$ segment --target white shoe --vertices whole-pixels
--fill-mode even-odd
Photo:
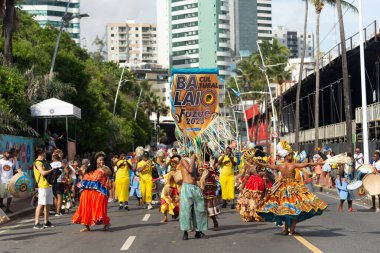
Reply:
[[[114,201],[112,200],[114,199],[110,198],[108,199],[108,203],[110,203]]]
[[[376,212],[380,212],[380,209],[378,208],[377,207]]]
[[[147,208],[149,210],[153,209],[153,207],[150,203]]]

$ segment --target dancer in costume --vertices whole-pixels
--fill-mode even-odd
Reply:
[[[202,176],[200,180],[200,187],[203,191],[203,195],[204,197],[207,210],[209,216],[213,222],[214,228],[215,230],[219,228],[219,225],[217,219],[217,214],[218,216],[221,212],[220,211],[220,207],[219,202],[217,198],[216,192],[218,188],[216,177],[215,168],[216,166],[217,168],[217,162],[214,167],[210,165],[210,162],[205,162],[203,165],[204,172],[203,170]]]
[[[166,162],[165,154],[164,150],[160,149],[161,150],[158,150],[156,154],[155,165],[156,168],[160,179],[159,180],[157,183],[157,192],[161,193],[165,184],[165,181],[164,176],[169,172],[168,168],[168,164]]]
[[[147,203],[148,205],[147,209],[149,210],[153,209],[153,207],[151,203],[152,201],[152,189],[153,185],[152,170],[153,169],[152,162],[149,158],[149,154],[146,150],[143,154],[143,160],[138,162],[137,167],[138,173],[139,171],[140,183],[140,188],[142,196],[142,203],[146,205]]]
[[[277,151],[281,156],[285,158],[284,163],[279,165],[273,165],[256,161],[254,161],[257,165],[280,171],[281,173],[281,178],[276,183],[276,185],[270,194],[265,199],[263,204],[257,209],[257,213],[268,221],[275,221],[278,223],[285,221],[284,235],[300,235],[295,230],[297,222],[303,221],[317,215],[321,215],[323,211],[327,208],[327,204],[318,198],[312,193],[308,189],[303,183],[297,180],[296,175],[300,173],[297,169],[303,168],[309,166],[314,166],[320,163],[306,163],[298,164],[293,162],[293,158],[294,154],[289,144],[285,141],[281,141],[277,146]]]
[[[129,160],[125,160],[125,156],[124,155],[120,155],[119,159],[113,158],[113,162],[116,167],[115,185],[116,193],[119,203],[119,210],[124,209],[129,211],[128,204],[129,198],[130,176],[130,169],[132,169],[132,162]]]
[[[107,231],[110,227],[110,219],[107,215],[109,189],[107,189],[108,183],[108,177],[112,173],[110,169],[104,165],[105,152],[97,152],[93,158],[89,166],[86,170],[81,185],[82,194],[81,194],[79,206],[72,219],[72,222],[76,224],[81,224],[85,226],[80,232],[90,231],[90,226],[104,224],[104,231]]]
[[[244,222],[261,221],[265,220],[256,213],[257,207],[262,204],[265,196],[269,195],[271,187],[273,186],[270,180],[268,179],[266,169],[265,167],[258,166],[254,164],[254,158],[258,161],[263,161],[264,154],[261,150],[257,150],[255,154],[250,153],[246,154],[245,159],[245,167],[244,169],[245,173],[244,178],[240,187],[241,191],[238,198],[237,206],[237,210],[239,211],[242,218]]]
[[[235,193],[234,189],[235,185],[235,180],[234,175],[235,173],[234,168],[237,163],[237,159],[232,154],[232,150],[229,146],[228,148],[227,146],[225,154],[222,155],[218,160],[219,165],[222,166],[220,174],[220,182],[222,194],[223,203],[222,207],[225,208],[227,207],[227,201],[232,201],[231,209],[235,209],[235,203],[234,201],[235,197]]]
[[[188,240],[188,232],[191,228],[191,221],[193,224],[193,226],[196,232],[195,234],[195,238],[208,238],[204,233],[207,229],[207,214],[205,208],[204,199],[202,191],[196,184],[197,173],[196,164],[197,158],[194,153],[191,157],[190,162],[186,159],[182,159],[180,163],[183,181],[181,190],[180,201],[180,228],[184,233],[183,240]]]
[[[166,174],[165,177],[165,185],[163,189],[162,188],[160,210],[164,215],[164,219],[160,222],[166,222],[168,221],[167,216],[168,213],[172,215],[173,219],[177,218],[179,214],[179,193],[177,184],[176,184],[174,179],[175,167],[173,167],[173,170]]]

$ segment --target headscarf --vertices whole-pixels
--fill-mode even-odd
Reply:
[[[289,154],[293,152],[291,147],[287,141],[283,140],[284,141],[280,141],[277,146],[277,153],[283,158],[287,156]]]

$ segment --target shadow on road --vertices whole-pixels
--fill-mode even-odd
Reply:
[[[36,232],[27,232],[24,234],[29,234],[31,235],[18,236],[14,237],[15,234],[3,235],[6,236],[12,236],[12,238],[2,238],[1,241],[18,241],[32,239],[38,237],[43,237],[51,235],[56,235],[60,233],[58,232],[40,233]],[[22,234],[21,232],[20,234]]]
[[[142,227],[157,227],[162,225],[166,225],[163,223],[149,223],[145,224],[132,224],[124,226],[114,227],[111,226],[110,232],[114,232],[124,230],[135,228]]]

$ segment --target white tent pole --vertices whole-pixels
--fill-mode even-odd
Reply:
[[[67,152],[66,150],[67,154],[67,157],[70,159],[69,155],[68,157],[69,153],[69,148],[68,133],[68,117],[66,117],[66,140]]]

